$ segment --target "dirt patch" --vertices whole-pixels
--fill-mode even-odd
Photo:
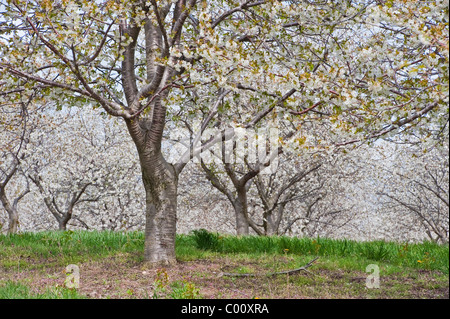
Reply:
[[[237,261],[225,257],[192,261],[182,261],[168,267],[148,268],[126,255],[119,255],[96,261],[89,261],[78,264],[80,271],[80,281],[79,294],[92,298],[152,298],[156,296],[160,298],[172,298],[174,289],[188,283],[190,289],[195,289],[200,297],[210,299],[271,298],[293,298],[297,299],[308,298],[346,299],[351,298],[422,298],[433,299],[440,298],[449,299],[448,280],[446,284],[441,276],[437,276],[435,272],[413,271],[408,275],[403,274],[391,275],[380,277],[380,289],[368,289],[365,284],[367,274],[359,271],[322,269],[319,263],[310,267],[310,273],[303,272],[293,275],[263,276],[271,271],[266,264],[253,261]],[[4,269],[0,270],[0,283],[7,280],[20,281],[31,287],[33,291],[42,291],[52,287],[63,286],[66,278],[65,270],[53,267],[46,268],[44,264],[41,270],[32,270]],[[234,277],[220,276],[223,271],[238,271],[239,269],[262,275],[253,277]]]
[[[443,281],[440,277],[437,272],[420,269],[415,272],[410,274],[392,275],[387,276],[382,282],[387,288],[392,290],[394,289],[401,290],[401,288],[407,288],[409,297],[415,299],[449,299],[449,287],[448,283],[443,285]]]

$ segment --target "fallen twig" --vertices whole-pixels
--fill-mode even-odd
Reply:
[[[280,275],[289,274],[293,274],[301,271],[305,271],[309,273],[311,273],[306,269],[312,266],[312,264],[320,257],[316,257],[304,266],[294,269],[285,271],[268,273],[269,274],[264,274],[244,273],[229,273],[223,272],[218,275],[218,277],[226,276],[231,277],[252,277],[263,276],[270,277]]]

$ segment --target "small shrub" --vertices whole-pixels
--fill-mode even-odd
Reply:
[[[366,258],[373,260],[380,261],[387,260],[389,255],[389,251],[384,241],[378,241],[380,242],[375,242],[369,243],[365,245],[365,254]]]
[[[172,291],[168,296],[174,299],[196,299],[200,298],[200,292],[198,288],[192,283],[185,280],[181,281],[177,281],[172,283],[171,285]]]
[[[164,268],[157,270],[156,280],[155,278],[154,286],[153,299],[158,299],[162,297],[166,294],[167,287],[169,283],[169,276],[165,268]]]
[[[202,250],[207,250],[218,251],[219,249],[219,245],[220,241],[219,236],[220,235],[211,233],[204,229],[201,229],[197,230],[193,230],[192,232],[197,248],[201,249]]]

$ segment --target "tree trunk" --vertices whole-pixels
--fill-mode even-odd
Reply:
[[[58,230],[61,231],[66,231],[67,229],[67,224],[69,220],[70,219],[62,218],[60,219],[58,219]]]
[[[9,220],[8,233],[11,234],[17,233],[19,224],[19,217],[18,213],[16,209],[11,210],[13,211],[8,212],[9,218]]]
[[[7,197],[3,187],[1,188],[0,189],[0,200],[8,214],[8,234],[17,233],[18,230],[19,218],[17,209],[10,203]]]
[[[178,177],[173,167],[164,160],[161,154],[157,154],[156,158],[141,161],[143,181],[146,193],[146,214],[145,237],[145,244],[144,261],[150,263],[160,265],[168,265],[176,262],[175,251],[176,224],[177,218],[177,195]]]
[[[142,179],[146,194],[146,218],[145,233],[144,262],[156,265],[166,265],[176,263],[175,250],[176,224],[177,218],[177,201],[178,173],[174,167],[165,160],[161,151],[161,137],[157,134],[163,130],[157,131],[157,125],[163,126],[165,108],[162,112],[156,112],[151,125],[150,120],[142,119],[139,121],[127,121],[128,130],[136,145],[140,161],[142,175]]]
[[[240,208],[236,208],[236,206],[235,205],[236,225],[236,233],[238,236],[242,236],[249,235],[249,224],[246,218],[242,209]]]
[[[245,235],[249,235],[249,224],[248,217],[247,196],[246,191],[244,185],[243,189],[237,189],[238,193],[233,205],[235,211],[236,223],[236,232],[238,236]]]
[[[278,231],[278,227],[275,226],[275,221],[273,220],[273,216],[272,211],[268,213],[266,211],[263,216],[264,216],[263,222],[264,230],[265,234],[263,235],[269,236],[276,235]]]
[[[274,235],[278,235],[279,233],[280,224],[284,213],[284,211],[286,204],[284,203],[280,203],[277,207],[272,207],[275,206],[273,203],[271,209],[264,212],[264,219],[263,223],[265,231],[265,235],[270,236]]]

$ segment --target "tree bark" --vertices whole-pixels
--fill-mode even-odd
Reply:
[[[278,234],[279,222],[276,221],[273,212],[273,210],[269,211],[265,211],[263,215],[263,222],[264,234],[267,236],[277,235]]]
[[[167,109],[163,101],[167,95],[170,82],[176,74],[175,70],[166,67],[156,66],[153,60],[154,50],[158,48],[165,52],[168,48],[160,42],[164,30],[151,24],[150,19],[145,26],[146,35],[147,71],[150,84],[137,93],[134,69],[134,45],[129,46],[125,52],[127,62],[123,66],[123,83],[129,108],[133,110],[131,118],[125,120],[129,132],[137,149],[141,167],[142,179],[146,195],[146,214],[144,262],[154,265],[168,265],[176,262],[175,251],[175,246],[177,211],[177,198],[178,176],[182,168],[178,170],[166,161],[161,151],[163,134],[165,129]],[[148,97],[151,101],[146,105],[141,105],[140,97]],[[139,28],[134,27],[133,39],[137,39]]]
[[[0,190],[0,200],[8,214],[8,234],[10,234],[17,233],[18,229],[19,219],[18,211],[17,210],[9,201],[7,197],[3,187],[1,187]]]
[[[18,162],[16,162],[13,168],[4,181],[0,183],[0,201],[8,214],[8,234],[17,233],[19,225],[19,215],[17,207],[19,202],[24,196],[30,192],[29,186],[27,181],[27,188],[24,190],[14,199],[12,205],[6,193],[6,186],[16,172],[18,168]]]
[[[73,205],[71,205],[67,211],[62,215],[60,219],[58,219],[59,229],[61,231],[66,231],[68,222],[72,219],[73,213]]]
[[[156,265],[166,265],[176,263],[175,250],[176,224],[177,218],[177,199],[178,177],[179,173],[174,166],[170,164],[165,160],[161,150],[162,133],[165,125],[165,119],[166,109],[158,97],[153,104],[151,117],[129,120],[126,121],[127,127],[137,149],[141,166],[142,178],[146,194],[146,212],[145,241],[144,262]]]
[[[250,227],[247,216],[248,214],[247,200],[247,196],[246,191],[244,185],[243,189],[238,190],[238,193],[233,205],[235,211],[236,225],[236,232],[238,236],[242,236],[249,235],[249,227]]]
[[[146,193],[146,214],[145,237],[145,245],[144,260],[150,263],[162,265],[176,263],[175,250],[176,225],[177,215],[177,198],[178,176],[173,167],[166,162],[160,153],[152,156],[141,156],[142,177]]]

